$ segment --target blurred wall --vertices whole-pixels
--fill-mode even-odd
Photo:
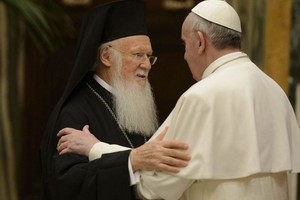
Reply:
[[[70,73],[77,35],[83,15],[92,7],[100,3],[109,2],[109,0],[78,0],[90,4],[71,4],[77,0],[66,0],[67,4],[63,4],[64,1],[57,0],[61,7],[71,16],[74,21],[77,32],[75,38],[65,37],[65,45],[54,52],[47,52],[42,56],[38,56],[37,50],[27,38],[26,43],[26,58],[23,84],[24,92],[22,115],[22,126],[15,123],[20,130],[15,130],[10,135],[16,139],[19,133],[23,143],[18,144],[19,153],[13,158],[18,158],[16,169],[19,199],[26,200],[32,200],[39,199],[40,185],[39,145],[48,118],[58,99],[62,93]],[[160,121],[164,120],[172,109],[180,95],[194,83],[187,65],[183,59],[184,48],[182,44],[180,34],[182,23],[191,6],[201,1],[181,0],[151,0],[147,1],[149,31],[153,46],[154,52],[158,57],[158,61],[151,71],[150,79],[158,105]],[[241,16],[245,37],[243,43],[243,50],[250,55],[254,62],[272,77],[287,91],[290,63],[296,63],[290,60],[290,41],[291,21],[291,13],[299,12],[299,0],[292,0],[298,4],[291,4],[291,0],[255,0],[251,1],[243,0],[228,0],[238,11]],[[293,52],[299,57],[299,46]],[[291,8],[298,7],[297,11],[291,12]],[[18,103],[11,101],[10,105],[19,105]],[[294,68],[299,69],[299,63]],[[9,144],[9,149],[15,144]],[[3,131],[0,138],[4,135]],[[0,21],[4,18],[0,17]]]

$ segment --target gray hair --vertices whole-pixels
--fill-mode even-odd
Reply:
[[[108,46],[112,46],[112,45],[116,46],[119,45],[117,41],[109,41],[111,42],[107,42],[102,44],[98,47],[97,53],[96,60],[92,68],[90,69],[93,71],[95,71],[98,66],[101,66],[100,60],[99,56],[102,49]],[[114,60],[117,62],[117,63],[119,67],[122,63],[121,57],[120,53],[111,48],[109,49],[111,50],[109,50]]]
[[[230,47],[237,48],[241,49],[241,45],[242,37],[241,33],[238,32],[228,28],[211,22],[191,12],[187,17],[186,20],[186,24],[187,22],[191,34],[195,34],[195,32],[200,31],[202,32],[209,37],[211,41],[215,48],[220,50],[223,49]]]

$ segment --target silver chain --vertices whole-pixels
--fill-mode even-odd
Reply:
[[[86,84],[91,91],[97,96],[106,107],[116,122],[123,134],[126,139],[131,147],[131,148],[135,148],[134,147],[131,141],[126,133],[123,129],[121,125],[119,123],[119,121],[118,121],[116,116],[110,107],[102,97],[100,94],[98,94],[86,81]],[[147,141],[146,136],[144,136],[144,140],[145,142]]]

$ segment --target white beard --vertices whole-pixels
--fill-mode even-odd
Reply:
[[[156,107],[150,85],[148,81],[146,82],[145,88],[141,88],[137,83],[131,83],[127,81],[121,80],[115,80],[113,85],[114,91],[114,98],[113,102],[116,113],[117,118],[121,127],[125,130],[129,132],[134,133],[150,136],[156,131],[158,124],[157,116]]]
[[[131,133],[139,134],[143,135],[150,136],[155,132],[158,126],[157,111],[152,91],[150,84],[147,79],[145,87],[141,87],[138,83],[124,80],[121,76],[121,62],[118,63],[117,71],[112,81],[112,86],[114,89],[113,105],[116,112],[116,116],[118,120],[120,126],[125,130]]]

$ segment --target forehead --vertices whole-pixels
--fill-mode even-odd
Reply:
[[[119,43],[122,48],[130,50],[132,49],[147,50],[152,50],[150,39],[148,36],[144,35],[135,35],[137,36],[132,36],[126,37],[119,39]]]

